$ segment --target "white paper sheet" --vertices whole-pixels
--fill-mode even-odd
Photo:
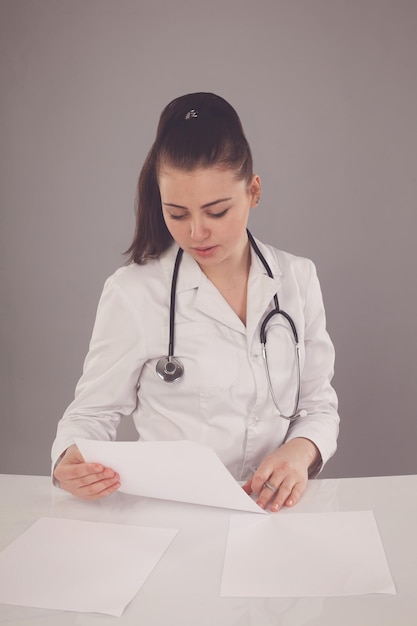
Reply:
[[[0,553],[0,602],[9,604],[81,612],[94,612],[120,616],[128,603],[132,600],[174,538],[178,531],[174,529],[142,527],[51,518],[41,518]]]
[[[222,463],[214,451],[207,446],[191,441],[117,442],[77,439],[76,443],[87,462],[96,462],[111,468],[119,473],[121,480],[121,492],[130,494],[213,506],[260,513],[265,513],[241,487]]]
[[[371,511],[300,514],[283,512],[264,517],[235,514],[231,517],[221,587],[221,596],[248,597],[297,597],[358,595],[372,593],[396,594],[395,589],[373,513]]]

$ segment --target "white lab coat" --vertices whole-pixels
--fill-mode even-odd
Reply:
[[[335,351],[325,328],[325,315],[320,288],[313,262],[258,243],[275,277],[270,278],[253,250],[248,285],[247,322],[245,326],[192,258],[184,252],[178,275],[176,302],[174,354],[181,359],[185,369],[183,378],[171,383],[164,382],[156,375],[156,362],[168,352],[170,290],[177,245],[173,245],[158,259],[141,266],[134,264],[120,268],[106,281],[99,305],[89,350],[73,401],[60,421],[52,452],[53,464],[76,437],[114,439],[120,418],[132,414],[141,440],[170,440],[191,439],[211,446],[235,478],[243,481],[252,475],[250,467],[258,466],[264,456],[293,437],[307,437],[317,445],[324,464],[335,452],[339,421],[336,395],[331,385]],[[301,346],[301,383],[300,408],[308,413],[291,424],[280,416],[270,396],[259,337],[260,323],[273,305],[273,296],[277,291],[281,307],[294,319]],[[267,337],[268,358],[277,399],[283,412],[291,412],[296,388],[293,341],[286,322],[275,317]]]

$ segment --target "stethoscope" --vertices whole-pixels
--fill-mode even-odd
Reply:
[[[297,330],[295,324],[290,315],[280,308],[277,294],[274,294],[274,307],[266,316],[262,322],[260,330],[260,340],[270,394],[280,417],[289,420],[293,420],[307,415],[305,410],[298,410],[300,395],[301,381],[300,358],[300,349]],[[266,346],[267,336],[267,326],[273,316],[280,316],[285,319],[291,331],[294,345],[296,369],[297,386],[293,408],[291,414],[285,415],[280,408],[272,384],[268,362]],[[176,288],[179,268],[184,251],[179,247],[175,260],[172,279],[170,299],[170,310],[168,356],[160,358],[156,365],[156,372],[161,379],[166,382],[173,382],[181,378],[184,374],[184,367],[180,359],[174,356],[174,342],[175,308]],[[247,231],[250,244],[263,265],[269,277],[273,279],[273,273],[250,232]]]

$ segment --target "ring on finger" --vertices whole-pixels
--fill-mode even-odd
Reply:
[[[276,490],[276,487],[269,482],[267,481],[265,481],[263,486],[267,488],[273,492],[277,491]]]

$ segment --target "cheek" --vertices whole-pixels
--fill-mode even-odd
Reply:
[[[246,207],[243,207],[241,211],[234,213],[233,219],[230,223],[231,229],[234,232],[238,231],[245,230],[247,226],[249,215],[249,210],[246,210]]]

